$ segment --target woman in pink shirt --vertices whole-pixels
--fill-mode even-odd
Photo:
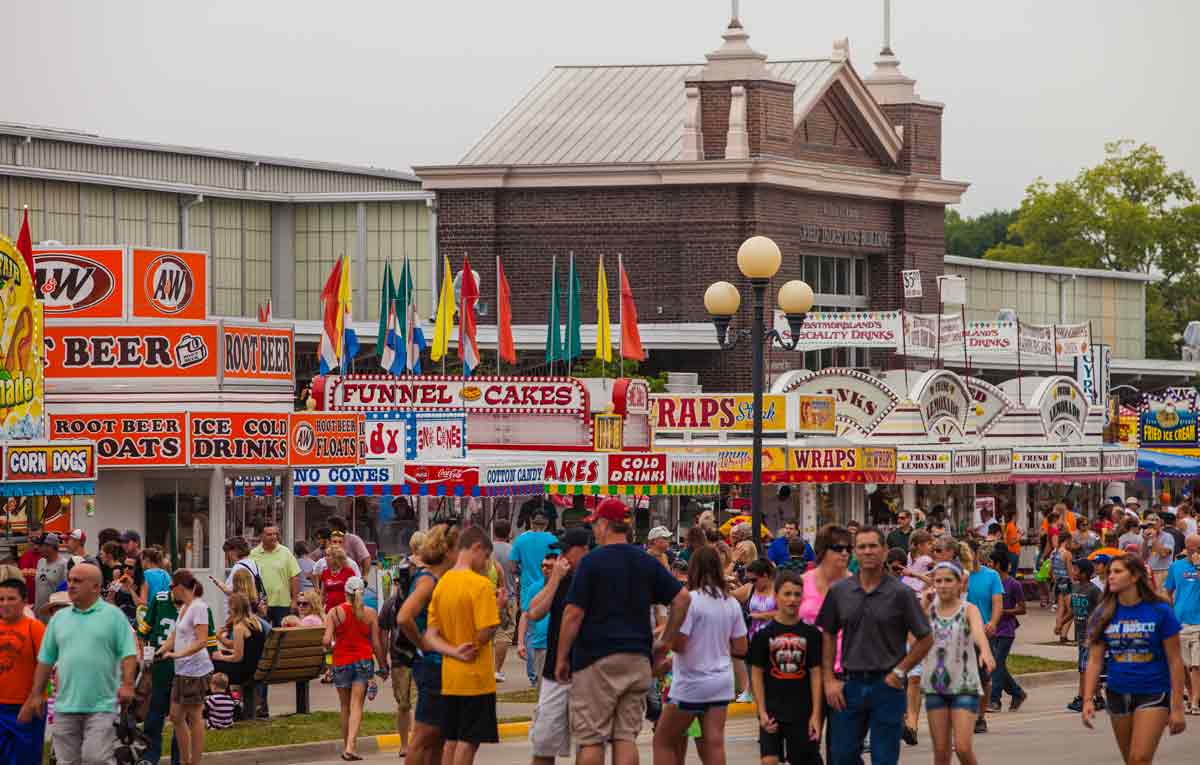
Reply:
[[[814,625],[830,586],[850,576],[848,568],[853,542],[849,531],[845,527],[829,524],[819,530],[814,541],[814,548],[817,564],[803,575],[802,599],[798,612],[799,618],[807,624]],[[830,762],[829,739],[829,714],[825,714],[826,726],[825,736],[826,762]],[[836,672],[841,672],[841,640],[839,635],[838,649],[834,667]]]

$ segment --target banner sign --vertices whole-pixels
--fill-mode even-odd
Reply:
[[[437,461],[461,459],[467,457],[467,418],[465,413],[457,414],[446,412],[412,412],[409,433],[407,459]]]
[[[521,465],[508,465],[484,468],[481,486],[516,486],[530,484],[544,484],[544,466],[540,464],[523,464]]]
[[[1102,452],[1102,462],[1103,472],[1111,476],[1115,474],[1129,474],[1137,472],[1137,449],[1113,449]]]
[[[897,449],[896,456],[896,473],[909,475],[914,474],[934,475],[941,474],[949,474],[953,472],[953,454],[951,450],[911,449]]]
[[[34,254],[37,295],[42,300],[46,316],[54,317],[88,319],[125,319],[124,298],[125,291],[124,274],[125,250],[120,248],[81,248],[55,247],[35,249]]]
[[[959,275],[942,275],[936,276],[940,301],[944,304],[963,305],[967,303],[966,278]]]
[[[1015,353],[1017,346],[1017,323],[1012,321],[974,321],[968,323],[965,334],[967,353],[971,355],[982,355],[992,353]]]
[[[1007,448],[987,448],[985,451],[985,473],[991,474],[1000,473],[1009,473],[1013,467],[1013,457],[1012,450]]]
[[[125,415],[109,414],[55,414],[50,416],[50,439],[89,440],[94,442],[99,465],[107,468],[113,467],[161,466],[178,467],[187,465],[186,435],[187,413],[141,413]]]
[[[134,248],[131,255],[132,301],[131,317],[150,319],[203,320],[208,316],[207,305],[207,254],[199,251],[172,251]]]
[[[360,464],[362,457],[359,450],[361,414],[347,413],[295,412],[289,415],[289,429],[290,459],[295,464],[322,466],[352,466]]]
[[[1142,448],[1159,446],[1172,447],[1193,447],[1197,445],[1197,391],[1189,388],[1169,388],[1161,392],[1144,394],[1139,422],[1139,443]]]
[[[90,443],[34,443],[23,445],[13,444],[7,444],[3,452],[3,481],[8,482],[34,482],[95,481],[97,474],[94,445]]]
[[[590,418],[590,398],[587,390],[579,380],[572,378],[550,377],[479,377],[467,378],[444,376],[399,377],[363,374],[359,375],[321,377],[314,380],[314,393],[325,409],[338,410],[373,411],[443,409],[462,407],[469,413],[481,412],[503,414],[573,414],[582,419]]]
[[[1104,406],[1106,426],[1112,423],[1108,405],[1108,394],[1111,378],[1111,349],[1109,345],[1098,344],[1092,346],[1087,353],[1077,356],[1075,360],[1076,378],[1083,390],[1090,404],[1098,406]]]
[[[289,327],[275,327],[263,324],[255,325],[239,325],[223,324],[223,380],[272,381],[293,383],[294,369],[294,346],[293,329]]]
[[[956,474],[979,474],[985,472],[985,462],[984,451],[980,449],[956,449],[953,454],[953,472]]]
[[[190,465],[288,466],[289,462],[289,415],[283,414],[210,413],[189,413],[189,435]]]
[[[799,334],[800,340],[794,351],[804,351],[846,347],[895,349],[899,346],[900,334],[900,315],[899,311],[875,312],[814,312],[807,314],[804,324]],[[792,334],[784,313],[776,309],[774,313],[774,329],[786,341],[791,341]],[[773,344],[778,351],[783,349],[783,344],[777,338]]]
[[[43,307],[35,292],[34,275],[29,273],[24,258],[6,238],[0,237],[0,441],[45,438],[44,391]]]
[[[1055,341],[1055,348],[1058,355],[1073,357],[1084,355],[1090,350],[1090,324],[1085,323],[1070,325],[1054,325]]]
[[[667,484],[667,455],[662,453],[639,453],[637,454],[607,454],[607,485]]]
[[[843,482],[878,483],[893,481],[897,468],[896,450],[888,447],[813,447],[809,448],[792,448],[788,450],[790,479],[785,482],[802,482],[809,481],[822,483]]]
[[[56,381],[66,379],[184,379],[217,378],[218,327],[215,323],[138,325],[112,323],[83,326],[52,325],[46,328],[45,341],[48,374]]]
[[[1062,452],[1055,450],[1014,450],[1012,454],[1012,474],[1017,475],[1047,475],[1062,473]]]
[[[1053,358],[1054,348],[1054,334],[1052,325],[1036,325],[1019,322],[1018,327],[1018,345],[1020,354],[1027,357],[1034,357]]]
[[[1064,473],[1079,474],[1089,474],[1098,475],[1103,473],[1101,451],[1064,451],[1062,461]]]
[[[398,482],[398,465],[385,463],[381,464],[352,467],[298,467],[293,469],[293,482],[298,485],[339,486],[370,485],[390,485]]]
[[[904,335],[902,348],[904,353],[911,356],[933,357],[962,356],[964,341],[964,326],[961,313],[943,314],[939,318],[938,314],[922,314],[903,312]]]
[[[921,278],[921,272],[918,270],[902,270],[901,273],[904,295],[906,299],[923,297],[923,288]]]
[[[651,396],[653,406],[652,421],[656,429],[662,431],[752,431],[754,417],[753,396],[745,394],[656,395]],[[763,395],[762,426],[764,432],[787,432],[786,397],[778,394]]]

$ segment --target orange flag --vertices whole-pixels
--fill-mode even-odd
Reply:
[[[623,263],[619,258],[619,272],[621,299],[620,298],[621,310],[620,322],[621,328],[621,358],[643,361],[646,357],[642,347],[635,303],[627,275],[623,267]]]
[[[509,286],[499,258],[497,256],[498,316],[497,334],[498,340],[498,350],[500,358],[513,365],[517,363],[512,331],[511,295]]]

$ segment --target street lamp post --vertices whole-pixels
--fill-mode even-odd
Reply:
[[[752,510],[752,537],[762,558],[766,553],[761,541],[762,515],[762,405],[764,382],[764,344],[775,340],[788,350],[795,349],[799,341],[799,332],[813,303],[813,293],[809,285],[799,280],[788,281],[779,290],[777,304],[784,311],[792,338],[786,339],[773,328],[767,329],[764,325],[765,293],[770,281],[778,271],[782,258],[779,248],[770,238],[755,235],[744,242],[738,250],[737,261],[739,269],[750,282],[752,290],[752,315],[750,329],[741,329],[731,340],[727,335],[731,320],[740,307],[741,297],[736,287],[727,281],[714,282],[705,292],[704,301],[716,329],[719,346],[724,350],[732,349],[745,339],[750,340],[752,359],[753,429],[751,506]]]

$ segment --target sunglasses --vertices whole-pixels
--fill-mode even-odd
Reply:
[[[312,608],[311,604],[304,602],[300,602],[297,607],[303,609],[308,608]]]
[[[851,549],[850,545],[846,544],[830,544],[827,549],[838,553],[847,552]]]

